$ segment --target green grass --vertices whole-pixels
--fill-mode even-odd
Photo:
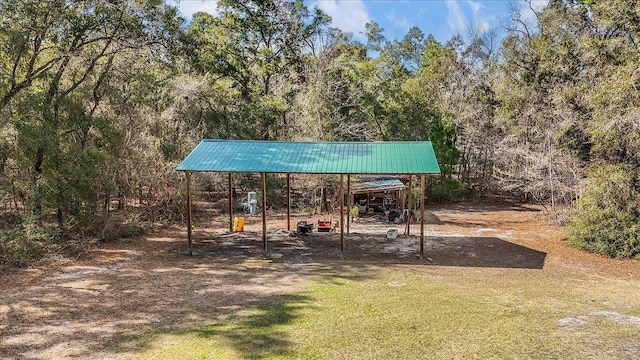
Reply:
[[[588,314],[597,310],[608,309],[639,317],[640,305],[634,294],[640,293],[640,285],[631,281],[600,278],[566,279],[560,276],[546,279],[539,272],[509,269],[464,269],[441,273],[416,272],[407,267],[395,266],[344,273],[325,274],[309,285],[303,293],[282,295],[273,300],[219,319],[212,319],[211,325],[177,333],[155,333],[140,358],[145,359],[617,359],[632,358],[637,354],[640,329],[640,324],[619,324],[603,317]],[[587,324],[574,328],[558,326],[559,318],[582,316],[587,320]]]

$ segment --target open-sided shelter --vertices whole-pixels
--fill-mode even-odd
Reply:
[[[424,208],[425,176],[431,174],[439,174],[440,170],[430,141],[356,142],[299,142],[204,139],[175,169],[185,173],[187,184],[187,231],[189,254],[192,255],[191,204],[191,172],[217,172],[229,174],[229,214],[231,223],[233,201],[231,187],[232,173],[261,173],[262,200],[263,250],[267,253],[266,222],[266,173],[284,173],[287,177],[288,228],[290,231],[290,174],[333,174],[340,175],[340,226],[341,252],[344,253],[344,175],[347,175],[347,186],[349,186],[349,176],[355,174],[420,175],[421,185],[420,210],[421,214],[420,241],[420,256],[424,256]]]

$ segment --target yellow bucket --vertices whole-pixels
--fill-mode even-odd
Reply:
[[[234,231],[238,232],[242,232],[244,227],[245,220],[244,217],[234,217],[233,224]]]

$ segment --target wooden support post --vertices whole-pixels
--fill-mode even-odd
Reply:
[[[421,180],[420,211],[421,215],[420,228],[420,255],[421,259],[424,259],[424,234],[425,212],[424,202],[425,192],[425,176],[423,173],[421,176]]]
[[[406,222],[405,235],[410,236],[411,215],[412,209],[412,177],[413,176],[409,175],[408,190],[408,195],[407,193],[408,198],[407,215]]]
[[[266,225],[266,175],[263,171],[261,174],[262,197],[262,227],[263,247],[263,251],[266,256],[267,252],[267,248]]]
[[[230,172],[228,175],[228,185],[229,197],[228,195],[229,201],[229,219],[230,223],[229,226],[230,232],[234,232],[233,221],[233,198],[232,179],[232,175]]]
[[[368,190],[367,195],[367,209],[366,213],[368,214],[368,210],[370,205],[369,201],[370,197],[370,193]]]
[[[350,232],[350,228],[351,208],[351,201],[350,182],[350,174],[347,174],[347,224],[347,234],[351,233]]]
[[[290,217],[291,213],[291,199],[290,178],[290,173],[287,173],[286,176],[287,196],[287,230],[290,231],[291,229]]]
[[[341,258],[343,258],[344,252],[344,218],[344,188],[343,179],[344,177],[342,173],[340,176],[340,229],[341,251]]]
[[[192,231],[191,208],[191,172],[185,171],[187,191],[187,221],[188,251],[188,255],[191,256],[193,255],[192,244]]]

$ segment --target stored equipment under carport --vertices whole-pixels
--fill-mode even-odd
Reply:
[[[318,232],[330,232],[332,222],[329,220],[318,220]]]
[[[297,225],[297,231],[298,235],[306,235],[311,233],[313,228],[313,224],[309,224],[305,221],[299,221]]]

